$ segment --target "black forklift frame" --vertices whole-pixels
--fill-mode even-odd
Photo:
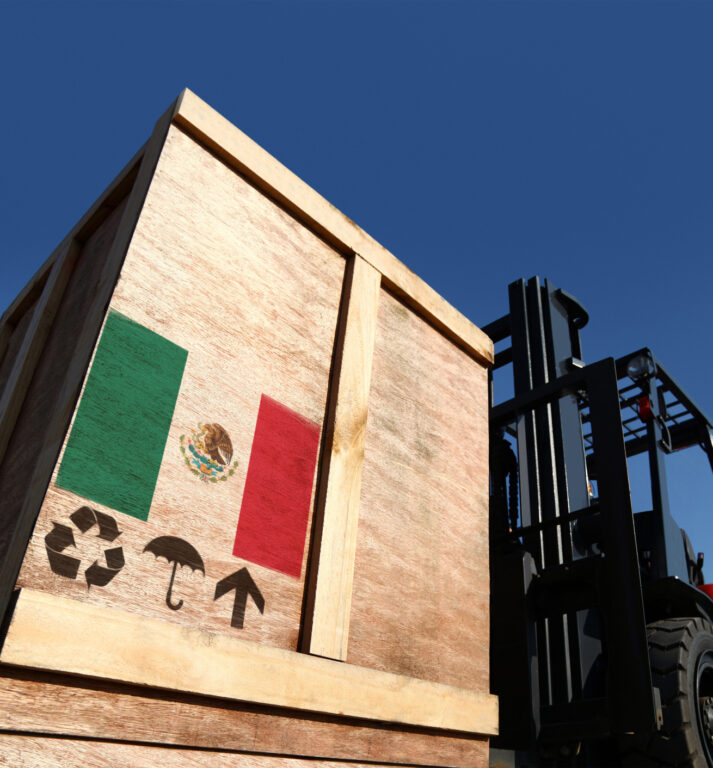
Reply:
[[[713,469],[711,423],[646,348],[619,359],[607,358],[591,365],[583,364],[579,334],[589,317],[574,297],[535,277],[509,285],[510,313],[484,328],[496,343],[510,338],[511,346],[495,354],[494,371],[512,362],[514,397],[493,406],[491,372],[491,690],[500,697],[500,737],[494,740],[495,747],[522,750],[568,745],[630,733],[649,733],[661,725],[659,692],[652,688],[646,637],[646,622],[674,616],[702,616],[713,621],[713,601],[688,582],[702,562],[690,563],[683,535],[669,511],[664,454],[692,445],[702,445]],[[633,515],[626,458],[648,451],[653,510]],[[506,487],[501,453],[508,438],[517,444],[519,478],[510,475],[510,500],[494,496],[493,489]],[[519,484],[520,505],[512,493],[512,483]]]

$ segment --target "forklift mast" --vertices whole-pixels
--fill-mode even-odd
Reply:
[[[608,358],[587,366],[582,359],[580,332],[589,319],[585,310],[572,296],[537,277],[509,285],[509,314],[483,328],[496,344],[506,342],[496,354],[493,371],[512,365],[512,397],[496,405],[491,375],[491,675],[493,692],[500,696],[500,735],[494,746],[560,757],[577,753],[582,743],[634,733],[651,733],[661,726],[659,691],[652,687],[646,635],[646,622],[678,615],[712,617],[713,602],[691,584],[702,581],[702,558],[695,559],[686,538],[669,513],[663,455],[687,445],[702,444],[713,467],[709,422],[645,348],[618,360]],[[627,456],[649,452],[653,509],[634,515],[629,486]]]

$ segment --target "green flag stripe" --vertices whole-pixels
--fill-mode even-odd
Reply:
[[[110,310],[92,365],[57,477],[57,485],[86,498],[142,520],[147,520],[187,357],[187,351],[116,311]]]

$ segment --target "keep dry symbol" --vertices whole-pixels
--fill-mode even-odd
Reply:
[[[51,570],[56,574],[75,580],[82,560],[65,551],[68,547],[77,548],[72,527],[53,522],[53,528],[45,537],[45,544]],[[110,543],[116,540],[121,534],[114,518],[84,505],[69,516],[75,528],[83,534],[97,526],[96,538]],[[111,547],[104,550],[105,566],[96,559],[85,571],[85,578],[88,586],[106,586],[124,566],[124,555],[121,547]]]
[[[181,538],[170,536],[161,536],[150,541],[142,552],[152,552],[157,558],[164,557],[173,565],[171,576],[166,597],[166,605],[173,610],[177,610],[181,608],[184,602],[181,598],[178,603],[172,603],[171,598],[177,566],[188,566],[194,571],[200,570],[205,577],[205,566],[197,550],[189,543]]]

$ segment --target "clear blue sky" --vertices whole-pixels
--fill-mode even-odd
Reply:
[[[0,66],[3,72],[0,191],[2,218],[0,312],[148,135],[156,119],[185,85],[191,88],[380,241],[471,319],[481,325],[506,312],[506,286],[514,279],[540,273],[575,295],[589,310],[591,321],[583,335],[586,362],[649,345],[709,414],[713,414],[713,348],[710,307],[713,270],[713,4],[708,2],[537,2],[427,0],[258,0],[254,2],[0,1]],[[707,463],[689,452],[673,457],[671,483],[679,521],[689,529],[695,548],[707,551],[713,577],[712,482]]]

